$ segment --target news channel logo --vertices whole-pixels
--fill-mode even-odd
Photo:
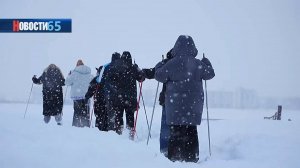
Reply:
[[[70,19],[0,19],[0,33],[71,33],[72,31],[72,20]]]

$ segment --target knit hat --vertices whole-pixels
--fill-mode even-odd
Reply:
[[[84,65],[83,61],[82,61],[80,58],[77,62],[76,66]]]

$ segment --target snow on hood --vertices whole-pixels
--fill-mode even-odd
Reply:
[[[196,57],[198,53],[198,51],[191,36],[185,35],[180,35],[177,40],[174,46],[171,54],[175,57],[178,56],[191,56]]]

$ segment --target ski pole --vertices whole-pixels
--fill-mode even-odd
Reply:
[[[27,111],[30,99],[32,92],[33,87],[33,83],[32,83],[30,91],[29,98],[28,98],[26,107],[24,115],[24,120],[27,112]]]
[[[144,108],[145,116],[146,118],[148,129],[149,132],[150,128],[149,124],[146,110],[144,101],[142,92],[141,94],[142,101]],[[151,139],[151,135],[150,133],[150,137]]]
[[[147,141],[147,145],[148,145],[150,136],[151,135],[151,131],[153,119],[155,108],[157,97],[159,85],[159,81],[157,84],[157,86],[155,96],[154,104],[153,107],[151,119],[150,124],[150,129],[148,135]],[[164,60],[164,55],[162,55],[162,60]]]
[[[211,157],[211,147],[210,132],[209,119],[208,106],[208,102],[207,87],[207,83],[205,79],[205,94],[206,98],[205,96],[206,104],[207,115],[207,119],[208,133],[209,147],[209,153]],[[205,54],[203,52],[203,58],[205,58]]]
[[[140,91],[138,100],[137,105],[136,112],[137,110],[134,124],[133,134],[133,138],[136,132],[136,126],[138,114],[139,109],[139,105],[142,91],[142,86],[143,82],[141,82],[139,83],[140,87]]]
[[[91,115],[90,118],[90,126],[91,124],[93,129],[94,127],[92,124],[93,116],[94,112],[95,98],[96,95],[98,91],[99,87],[98,83],[96,86],[96,89],[93,95],[94,102],[93,103],[92,107],[92,111],[90,115]]]
[[[147,140],[147,146],[148,144],[151,133],[152,123],[155,109],[157,97],[159,85],[159,81],[157,84],[157,85],[155,97],[153,108],[152,113],[150,124],[150,127]]]
[[[64,102],[65,102],[67,94],[68,86],[67,86],[65,91]]]
[[[90,103],[89,100],[88,100],[85,105],[86,105],[86,115],[89,115],[90,108],[89,110],[90,107]],[[88,116],[89,120],[89,126],[91,129],[91,125],[92,121],[90,120],[92,120],[90,116]]]
[[[94,127],[92,124],[93,117],[92,116],[94,112],[94,108],[92,107],[91,117],[90,122],[90,126],[91,124],[93,129]]]
[[[64,97],[63,102],[63,108],[65,106],[66,98],[68,89],[68,85],[66,88]],[[61,114],[62,114],[63,117],[63,109]]]

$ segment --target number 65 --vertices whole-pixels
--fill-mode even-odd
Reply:
[[[61,21],[54,21],[49,21],[48,24],[48,31],[53,31],[54,28],[54,31],[60,31],[61,29],[61,24],[60,26]],[[54,22],[54,26],[53,23],[53,22]]]

